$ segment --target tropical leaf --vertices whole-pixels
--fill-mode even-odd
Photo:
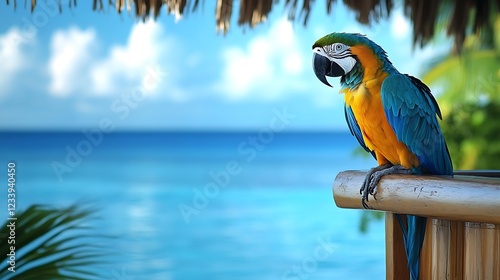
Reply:
[[[96,240],[106,237],[95,233],[94,228],[85,225],[92,217],[94,210],[73,205],[65,208],[59,209],[43,205],[33,205],[25,210],[17,213],[15,221],[7,220],[0,230],[1,243],[0,248],[0,256],[7,256],[0,265],[0,279],[102,279],[96,269],[97,265],[102,264],[104,257],[109,254],[96,244]],[[10,264],[8,255],[12,253],[11,246],[15,246],[15,272],[9,271]],[[15,229],[13,234],[8,226],[10,222],[15,222]],[[15,243],[10,244],[8,240],[15,240]],[[15,233],[15,239],[8,238]]]
[[[490,101],[495,102],[500,101],[500,74],[499,70],[500,62],[500,52],[493,50],[480,50],[465,53],[461,56],[456,55],[452,55],[446,58],[431,69],[426,74],[423,78],[424,82],[431,86],[439,96],[441,103],[441,108],[444,118],[454,110],[454,102],[458,99],[469,102],[478,103]]]

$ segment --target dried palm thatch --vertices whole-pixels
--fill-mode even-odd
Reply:
[[[447,25],[447,33],[455,39],[456,46],[460,48],[464,41],[466,34],[478,32],[489,25],[491,16],[500,13],[500,0],[435,0],[431,1],[407,0],[400,0],[404,2],[405,15],[409,17],[413,24],[413,41],[415,45],[424,45],[433,37],[439,21]],[[189,10],[196,11],[200,4],[200,0],[108,0],[107,5],[114,6],[120,14],[126,7],[128,12],[133,12],[135,16],[144,20],[151,16],[157,19],[164,5],[168,14],[184,15]],[[379,19],[388,17],[394,7],[393,0],[342,0],[344,5],[356,12],[358,21],[363,24],[369,24]],[[248,25],[252,27],[265,21],[273,6],[279,5],[280,0],[239,0],[238,26]],[[233,9],[234,0],[216,0],[216,29],[224,34],[228,32]],[[303,25],[307,24],[314,0],[283,0],[288,11],[289,20],[296,20],[297,15],[303,18]],[[105,5],[104,0],[93,0],[93,10],[103,10]],[[325,0],[327,14],[331,13],[337,0]],[[77,0],[64,0],[70,8],[76,6]],[[31,0],[31,12],[36,6],[38,0]],[[61,12],[63,0],[51,0],[57,2]],[[13,6],[17,6],[17,1],[13,0]],[[6,0],[8,5],[10,0]]]

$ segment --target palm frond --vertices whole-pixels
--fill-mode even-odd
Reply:
[[[85,225],[92,216],[94,210],[74,205],[59,209],[43,205],[33,205],[23,211],[19,212],[15,221],[15,244],[8,244],[8,238],[11,234],[7,221],[0,230],[1,241],[0,254],[7,256],[0,265],[0,279],[95,279],[100,277],[95,268],[108,254],[98,246],[91,243],[99,238],[106,237],[95,233],[95,228]],[[8,254],[12,251],[11,246],[15,246],[15,272],[9,271]]]
[[[455,55],[451,55],[445,58],[440,62],[434,65],[423,77],[424,82],[434,87],[444,89],[441,99],[450,101],[458,98],[472,100],[477,102],[482,98],[486,98],[494,100],[500,100],[498,93],[500,90],[500,77],[498,73],[500,62],[500,52],[493,50],[477,50],[479,51],[465,52],[461,56]],[[444,114],[447,115],[451,110],[445,110]]]

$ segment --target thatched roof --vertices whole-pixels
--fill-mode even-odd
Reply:
[[[439,23],[447,27],[448,34],[454,38],[458,48],[462,45],[467,33],[476,33],[491,24],[491,16],[499,14],[500,0],[400,0],[404,2],[405,15],[410,18],[413,25],[413,41],[415,45],[423,45],[432,38]],[[93,0],[93,10],[101,10],[109,5],[114,6],[119,13],[124,11],[133,12],[137,18],[145,19],[151,16],[157,19],[163,6],[168,14],[182,15],[189,11],[196,11],[203,0],[110,0],[106,1],[100,0]],[[240,0],[240,8],[238,12],[238,26],[248,25],[252,27],[266,20],[267,16],[273,7],[283,3],[288,10],[290,20],[296,20],[297,16],[302,18],[303,25],[307,24],[312,6],[318,2],[313,0]],[[369,24],[379,19],[388,17],[394,7],[393,0],[342,0],[344,5],[356,12],[358,22],[365,24]],[[234,0],[217,0],[215,15],[217,30],[225,34],[230,29],[230,21],[233,11]],[[324,0],[326,12],[331,13],[337,0]],[[76,6],[77,0],[69,0],[68,4],[69,8]],[[35,9],[38,0],[31,0],[31,12]],[[62,11],[62,0],[52,0],[58,2],[60,11]],[[6,0],[8,5],[11,1],[15,7],[17,0]]]

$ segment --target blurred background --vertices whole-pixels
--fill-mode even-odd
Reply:
[[[343,96],[338,94],[339,82],[332,78],[333,90],[320,83],[311,70],[311,45],[319,38],[331,32],[360,32],[383,47],[398,70],[420,78],[430,86],[443,112],[442,128],[456,169],[500,169],[500,101],[500,22],[498,1],[434,1],[430,3],[422,1],[150,1],[164,6],[117,1],[45,1],[9,1],[0,4],[0,155],[4,192],[0,216],[8,219],[8,168],[15,164],[16,263],[17,272],[10,272],[6,260],[0,266],[2,279],[28,279],[31,272],[45,279],[164,279],[362,279],[385,279],[384,225],[380,213],[336,208],[330,189],[338,171],[371,168],[377,163],[359,150],[344,121]],[[7,227],[0,233],[2,253],[10,253]]]

